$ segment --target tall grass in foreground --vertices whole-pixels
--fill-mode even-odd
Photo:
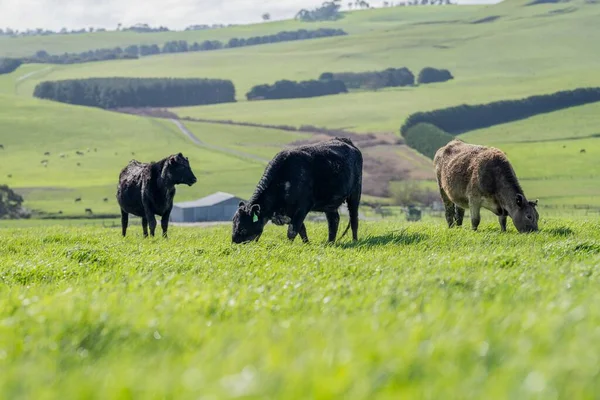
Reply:
[[[326,246],[326,224],[308,224],[312,244],[288,243],[283,228],[269,226],[260,243],[241,246],[230,245],[230,227],[188,229],[173,227],[169,239],[143,240],[136,226],[124,240],[117,230],[89,227],[2,229],[0,233],[0,398],[112,398],[116,399],[213,398],[487,398],[594,398],[600,389],[600,270],[600,221],[558,219],[542,220],[540,234],[520,235],[512,228],[504,235],[489,218],[478,234],[465,228],[449,230],[439,221],[408,225],[402,222],[362,223],[359,242],[344,241]]]

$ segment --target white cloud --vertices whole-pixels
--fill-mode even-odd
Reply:
[[[163,25],[172,28],[180,29],[193,24],[240,23],[260,22],[262,13],[269,12],[276,19],[291,17],[301,8],[310,7],[320,4],[322,0],[182,0],[13,0],[0,0],[0,27],[10,27],[14,29],[39,28],[58,30],[63,27],[73,28],[94,27],[114,28],[119,22],[126,26],[138,23],[147,23],[153,26]]]

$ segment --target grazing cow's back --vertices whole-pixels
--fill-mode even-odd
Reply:
[[[481,207],[485,208],[498,215],[502,230],[506,230],[506,221],[507,215],[511,217],[517,229],[521,232],[537,231],[537,222],[539,217],[536,208],[538,202],[529,202],[526,198],[510,163],[504,154],[498,149],[475,145],[467,144],[459,140],[454,140],[437,151],[434,160],[437,181],[446,210],[446,218],[450,227],[454,225],[461,225],[465,208],[470,208],[473,229],[477,230],[480,220],[479,212]]]
[[[360,201],[362,185],[362,154],[349,139],[337,138],[329,141],[283,151],[277,154],[267,167],[252,197],[247,204],[241,203],[233,221],[232,242],[240,243],[258,239],[262,233],[265,224],[271,221],[278,225],[289,224],[288,238],[292,240],[299,234],[304,241],[308,240],[303,220],[310,211],[325,212],[329,225],[329,241],[335,241],[339,222],[338,208],[346,201],[350,214],[350,223],[355,241],[357,237],[358,221],[358,208]]]
[[[192,185],[197,181],[191,169],[188,159],[180,153],[166,158],[158,162],[143,163],[133,160],[120,172],[117,194],[117,199],[121,208],[122,224],[122,233],[125,237],[128,224],[128,215],[132,214],[141,217],[144,236],[148,236],[148,226],[150,226],[150,234],[154,236],[156,225],[155,215],[160,215],[163,234],[166,238],[169,218],[172,209],[175,192],[175,185],[182,184]]]

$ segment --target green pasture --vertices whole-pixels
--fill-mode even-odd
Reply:
[[[480,6],[462,6],[458,7],[423,7],[380,9],[368,10],[346,14],[342,20],[310,23],[292,21],[285,21],[238,26],[221,29],[201,31],[148,33],[119,32],[92,33],[76,35],[61,35],[11,38],[0,37],[0,57],[17,57],[30,56],[43,49],[52,54],[61,54],[67,52],[79,52],[101,48],[125,47],[130,45],[155,44],[162,46],[165,42],[175,40],[185,40],[189,42],[209,40],[219,40],[225,42],[234,37],[243,38],[254,36],[268,35],[287,30],[330,28],[341,28],[352,34],[360,34],[377,29],[388,29],[400,25],[408,25],[434,21],[451,20],[471,15],[476,11],[484,8]]]
[[[594,398],[599,388],[600,298],[599,292],[600,234],[598,222],[542,218],[540,234],[521,235],[511,226],[508,233],[501,234],[494,218],[485,217],[481,232],[473,233],[468,228],[448,230],[442,221],[424,223],[382,222],[361,224],[359,243],[343,240],[334,245],[326,245],[326,224],[308,224],[312,244],[287,243],[284,229],[270,225],[258,244],[232,246],[229,226],[206,229],[172,227],[170,239],[143,240],[138,226],[123,240],[118,229],[84,227],[1,229],[0,276],[0,392],[3,398],[139,398],[152,399],[175,398],[384,398],[475,399]]]

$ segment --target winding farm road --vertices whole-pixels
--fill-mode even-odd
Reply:
[[[180,131],[194,143],[199,146],[217,151],[238,157],[248,159],[262,163],[268,163],[270,160],[265,159],[255,155],[234,150],[226,148],[205,143],[196,137],[181,121],[174,119],[170,119],[171,122],[177,126]]]

